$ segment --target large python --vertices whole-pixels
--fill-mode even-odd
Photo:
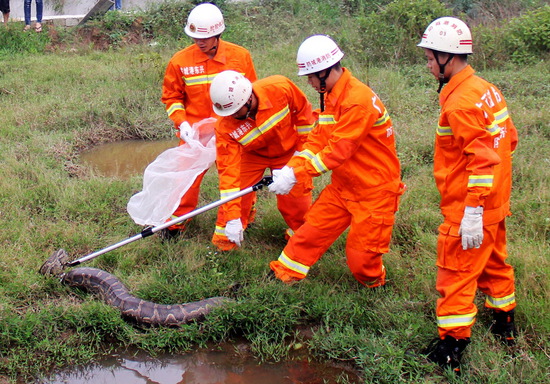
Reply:
[[[69,286],[81,288],[98,295],[108,304],[119,309],[123,317],[128,318],[138,323],[167,326],[176,326],[186,324],[192,321],[202,320],[213,309],[233,301],[225,297],[212,297],[198,301],[182,304],[164,305],[140,299],[132,295],[121,281],[113,275],[101,269],[86,267],[75,268],[67,272],[63,271],[68,256],[64,250],[58,250],[40,267],[40,273],[47,275],[54,275],[59,277],[63,283]]]

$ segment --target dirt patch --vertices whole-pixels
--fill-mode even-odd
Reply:
[[[138,17],[132,21],[130,25],[123,28],[109,30],[102,26],[91,23],[80,26],[76,26],[69,30],[64,27],[58,27],[52,24],[48,25],[47,32],[51,41],[47,48],[48,51],[77,51],[83,49],[91,49],[104,51],[113,48],[147,43],[151,40],[143,24],[143,19]],[[64,32],[61,28],[65,29]]]

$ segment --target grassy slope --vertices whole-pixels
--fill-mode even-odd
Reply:
[[[348,361],[364,372],[365,382],[445,382],[449,378],[417,355],[434,334],[435,231],[440,220],[437,194],[431,177],[431,153],[437,106],[434,82],[422,66],[391,68],[362,67],[360,55],[349,55],[346,63],[358,77],[368,82],[383,99],[395,122],[404,177],[409,188],[397,217],[393,248],[385,259],[391,282],[385,291],[367,292],[349,275],[344,258],[345,238],[341,238],[313,269],[307,280],[291,288],[263,280],[269,261],[276,258],[284,245],[284,224],[276,210],[273,196],[260,192],[260,210],[256,225],[247,232],[245,248],[228,254],[216,254],[209,243],[216,212],[208,212],[193,220],[187,240],[165,245],[156,236],[103,255],[87,265],[105,269],[122,279],[138,296],[161,303],[186,302],[209,296],[228,294],[231,283],[243,283],[236,305],[217,312],[201,325],[194,324],[178,329],[138,329],[122,321],[117,312],[87,295],[68,290],[53,279],[45,279],[36,272],[51,252],[63,246],[75,259],[140,231],[124,210],[130,196],[141,189],[141,175],[125,181],[95,176],[78,164],[78,150],[100,143],[128,138],[160,139],[170,137],[170,125],[158,100],[164,66],[174,49],[142,47],[110,52],[82,50],[4,58],[0,94],[2,117],[0,141],[0,242],[3,246],[0,274],[0,372],[8,377],[39,375],[50,368],[85,361],[117,345],[133,345],[150,350],[182,351],[207,342],[225,340],[241,334],[251,342],[255,356],[261,359],[283,359],[288,351],[282,342],[300,339],[299,328],[310,327],[315,331],[307,344],[316,357]],[[467,357],[465,382],[494,383],[541,383],[547,381],[550,325],[547,315],[549,311],[549,155],[550,151],[548,65],[524,68],[509,68],[481,73],[503,90],[520,133],[520,146],[515,156],[513,214],[509,221],[510,261],[516,268],[520,336],[515,351],[502,349],[488,333],[489,315],[481,309]],[[251,48],[261,77],[279,72],[295,80],[317,105],[317,97],[295,73],[294,54],[297,44],[280,44]],[[215,172],[209,172],[200,203],[218,200]],[[320,188],[328,178],[315,181]]]

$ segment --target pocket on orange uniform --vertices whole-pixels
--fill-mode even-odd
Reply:
[[[458,232],[459,228],[459,225],[453,225],[448,223],[444,223],[439,226],[439,234],[437,242],[437,266],[443,268],[451,270],[467,272],[472,270],[472,258],[473,256],[469,250],[462,250],[462,244],[461,237]]]
[[[362,235],[366,244],[366,248],[372,252],[381,253],[385,253],[389,252],[389,246],[391,239],[392,232],[395,219],[393,215],[386,216],[371,216],[368,221],[369,221],[368,229],[367,227]]]

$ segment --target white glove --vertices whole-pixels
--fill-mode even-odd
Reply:
[[[234,219],[227,222],[225,229],[225,234],[229,241],[233,242],[239,246],[241,246],[241,241],[243,241],[243,228],[242,223],[240,218]]]
[[[186,121],[182,122],[179,127],[180,134],[180,138],[185,141],[189,141],[189,140],[193,139],[194,133],[194,131],[190,124]]]
[[[273,170],[273,181],[268,187],[269,191],[279,194],[284,195],[288,194],[293,187],[296,183],[296,178],[292,167],[285,166],[281,169]]]
[[[483,240],[483,207],[480,206],[476,207],[472,207],[466,206],[465,209],[463,218],[460,226],[459,233],[462,237],[462,242],[463,250],[474,248],[479,248]]]

